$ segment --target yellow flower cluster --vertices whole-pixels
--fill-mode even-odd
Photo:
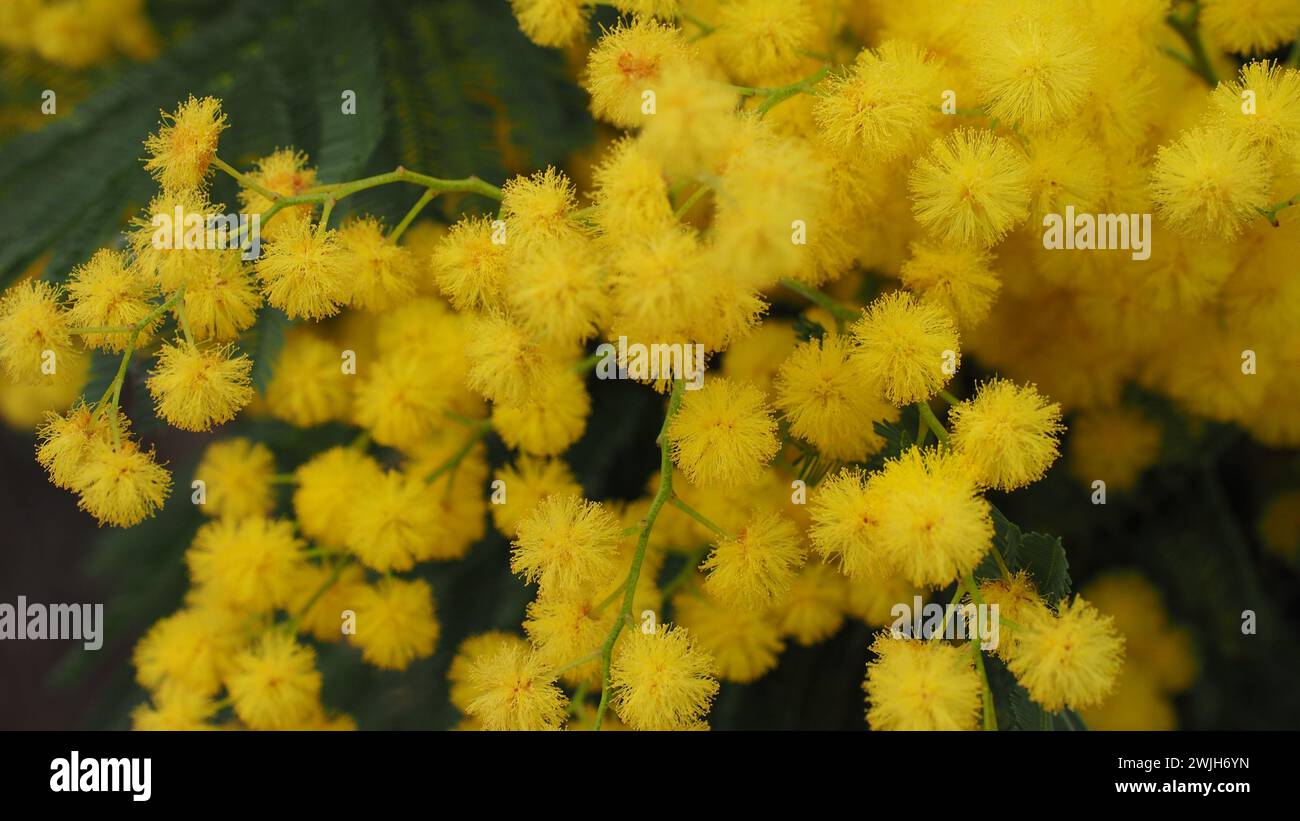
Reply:
[[[119,54],[137,60],[152,60],[158,53],[158,38],[147,17],[144,0],[7,0],[0,8],[0,48],[20,53],[32,53],[51,63],[73,69],[84,69],[104,62]]]
[[[1154,660],[1122,674],[1121,593],[1047,603],[1024,572],[974,577],[985,560],[1001,565],[988,491],[1014,491],[1041,479],[1058,458],[1066,413],[1079,414],[1069,462],[1077,477],[1130,487],[1159,451],[1160,429],[1119,402],[1128,383],[1171,397],[1193,415],[1240,423],[1269,445],[1300,445],[1300,423],[1259,411],[1300,388],[1292,331],[1300,317],[1300,286],[1287,268],[1299,247],[1300,71],[1256,61],[1210,91],[1218,64],[1200,47],[1181,64],[1160,0],[985,0],[963,3],[814,0],[618,0],[622,18],[580,55],[593,115],[612,128],[582,176],[549,166],[494,186],[475,177],[446,181],[403,169],[354,181],[319,181],[305,153],[281,148],[241,173],[217,154],[226,117],[213,97],[184,100],[144,144],[159,193],[128,230],[127,251],[101,250],[59,286],[25,278],[0,301],[0,365],[15,382],[70,372],[87,347],[123,356],[106,395],[50,415],[40,429],[37,460],[101,522],[130,527],[165,503],[171,476],[131,434],[119,401],[135,353],[155,359],[145,383],[162,421],[197,432],[258,412],[300,428],[343,422],[359,435],[280,472],[269,448],[238,436],[211,443],[195,475],[205,522],[185,554],[191,583],[183,609],[155,624],[136,649],[137,678],[151,693],[137,726],[347,727],[323,705],[313,642],[348,640],[366,664],[397,671],[431,655],[442,633],[421,564],[463,558],[491,524],[511,541],[509,569],[534,591],[518,632],[491,631],[463,641],[448,674],[466,728],[544,730],[587,724],[645,729],[704,728],[720,682],[751,682],[775,667],[787,642],[823,642],[850,616],[884,627],[894,604],[942,588],[1002,608],[1007,634],[996,655],[1045,711],[1093,709],[1146,666],[1148,702],[1187,685]],[[997,723],[979,647],[879,634],[865,678],[869,725],[878,729],[962,729]],[[632,500],[589,500],[565,459],[594,412],[585,377],[592,370],[666,394],[657,476]],[[217,171],[237,180],[243,208],[262,217],[265,244],[251,265],[234,250],[159,246],[158,217],[219,213],[208,186]],[[543,47],[575,47],[588,33],[590,4],[579,0],[511,0],[521,30]],[[1051,247],[1041,230],[1063,214],[1121,215],[1127,247],[1099,249]],[[365,214],[331,224],[336,201],[391,182],[421,186],[423,198],[392,228]],[[1272,49],[1289,35],[1206,1],[1202,23],[1213,48]],[[238,341],[267,305],[294,322],[260,393]],[[453,191],[500,200],[497,214],[465,214],[445,230],[415,219],[429,199]],[[1164,625],[1123,626],[1138,660],[1174,643]],[[676,351],[679,369],[638,372],[622,343]],[[997,372],[963,401],[949,392],[965,357]],[[489,465],[484,439],[494,434],[510,453],[506,464]],[[697,355],[712,368],[700,385],[680,369]],[[766,316],[776,303],[803,312],[798,324]],[[1260,1],[1269,20],[1288,20],[1283,4]],[[620,342],[615,368],[593,345]],[[921,428],[898,433],[904,411]]]

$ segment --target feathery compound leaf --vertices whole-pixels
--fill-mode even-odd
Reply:
[[[317,61],[315,98],[320,116],[320,139],[317,163],[319,178],[328,181],[353,179],[362,173],[380,141],[384,130],[384,95],[379,70],[379,53],[373,24],[369,15],[355,13],[355,6],[345,0],[329,0],[314,29],[318,42],[314,53]],[[344,111],[344,94],[351,96],[351,105]]]

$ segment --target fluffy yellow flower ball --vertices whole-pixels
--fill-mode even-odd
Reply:
[[[253,169],[245,175],[265,189],[285,197],[296,196],[317,183],[316,170],[308,165],[308,158],[305,153],[286,148],[278,150],[256,162]],[[263,235],[269,240],[282,230],[282,226],[290,222],[297,222],[308,218],[314,205],[299,205],[282,209],[275,221],[262,227]],[[259,192],[248,188],[240,188],[239,197],[246,212],[261,214],[271,207],[272,201]]]
[[[630,631],[616,647],[610,673],[613,696],[611,702],[620,719],[635,730],[674,730],[691,728],[702,721],[719,687],[714,675],[714,661],[684,628],[662,625],[654,632]]]
[[[885,443],[875,431],[872,422],[896,420],[899,412],[878,393],[877,382],[866,370],[860,357],[853,356],[854,347],[847,339],[836,334],[828,333],[819,340],[815,338],[799,345],[781,365],[775,379],[775,405],[790,423],[790,433],[809,442],[825,457],[845,461],[862,461],[875,454]]]
[[[872,476],[867,488],[868,504],[875,514],[875,523],[870,531],[882,556],[908,580],[919,586],[946,586],[974,568],[987,552],[992,542],[993,530],[989,504],[979,495],[973,469],[965,457],[950,451],[924,451],[913,448],[887,463],[880,472]]]
[[[438,245],[431,258],[436,284],[456,309],[485,311],[503,308],[502,300],[507,273],[508,252],[504,236],[498,235],[491,219],[487,217],[467,217],[456,222]]]
[[[165,343],[160,350],[156,364],[147,382],[159,416],[176,427],[190,431],[206,431],[231,419],[254,397],[251,379],[252,360],[241,354],[233,356],[231,346],[222,347],[200,346],[184,343]]]
[[[591,95],[591,106],[594,116],[622,128],[635,128],[646,120],[646,92],[654,93],[663,67],[685,63],[691,53],[681,30],[647,17],[634,19],[630,24],[620,23],[604,34],[593,49],[588,53],[584,85]]]
[[[211,97],[196,98],[191,95],[173,114],[163,113],[163,126],[145,141],[145,147],[150,156],[145,163],[145,169],[151,172],[166,190],[194,188],[202,185],[210,171],[216,152],[219,136],[227,125],[220,101]]]
[[[525,652],[529,649],[525,639],[517,634],[500,631],[489,631],[468,637],[458,647],[449,666],[447,674],[449,685],[449,700],[463,712],[467,712],[469,705],[478,694],[477,690],[470,680],[470,673],[475,663],[482,657],[490,656],[503,647],[509,646]]]
[[[52,484],[63,489],[74,490],[83,467],[86,463],[92,446],[97,442],[108,442],[110,435],[110,419],[108,414],[95,412],[91,406],[79,402],[65,414],[48,413],[44,422],[37,431],[38,443],[36,458],[39,464],[46,470]]]
[[[145,731],[195,731],[213,729],[209,721],[217,711],[216,703],[204,695],[177,685],[168,685],[152,694],[150,703],[143,704],[133,710],[131,714],[133,729]]]
[[[837,632],[843,623],[847,606],[848,588],[846,577],[824,562],[811,561],[805,565],[773,612],[782,635],[791,637],[802,646],[809,646],[828,639]]]
[[[226,252],[200,257],[189,274],[182,302],[184,314],[197,341],[231,342],[256,321],[258,309],[262,307],[262,298],[253,279],[251,269],[243,266],[238,253]],[[179,318],[181,305],[172,310]]]
[[[673,460],[692,484],[733,486],[751,484],[761,477],[764,467],[776,453],[779,447],[775,422],[761,392],[752,386],[720,378],[710,378],[700,390],[686,392],[679,409],[669,422],[666,432],[671,442]]]
[[[271,379],[265,390],[266,405],[272,416],[300,427],[308,427],[346,418],[352,403],[353,376],[343,373],[341,347],[303,328],[295,328],[288,334],[276,360]],[[366,385],[371,385],[382,377],[378,362],[367,371]]]
[[[259,517],[241,519],[225,518],[207,523],[198,530],[186,557],[192,579],[198,585],[206,587],[218,600],[231,607],[252,612],[264,612],[286,605],[292,596],[294,575],[305,559],[303,551],[305,546],[294,534],[292,523]]]
[[[968,648],[936,641],[892,637],[882,633],[871,646],[876,656],[868,665],[864,688],[868,703],[867,720],[873,730],[972,730],[978,728],[982,686]]]
[[[890,40],[876,49],[861,51],[851,68],[827,82],[824,93],[814,101],[813,115],[829,143],[841,150],[862,150],[881,162],[895,159],[932,139],[938,114],[935,104],[941,90],[940,63],[923,49],[910,43]]]
[[[864,316],[852,326],[851,332],[858,345],[852,355],[861,371],[880,383],[884,397],[898,407],[930,398],[949,381],[959,365],[960,350],[959,335],[952,317],[942,308],[932,303],[920,301],[905,291],[896,291],[879,298],[869,306]]]
[[[1259,211],[1269,205],[1269,169],[1265,158],[1260,151],[1251,147],[1245,135],[1220,128],[1200,127],[1183,133],[1177,141],[1160,148],[1151,175],[1151,191],[1159,217],[1180,233],[1199,238],[1217,237],[1231,239],[1239,235],[1248,222],[1259,217]]]
[[[321,712],[320,697],[322,676],[315,668],[315,652],[309,647],[296,643],[292,636],[283,631],[273,630],[263,635],[253,646],[236,656],[226,682],[235,713],[249,728],[261,730],[284,730],[302,728]]]
[[[522,454],[513,464],[504,466],[495,473],[494,479],[503,483],[503,498],[499,504],[494,503],[490,508],[493,522],[498,531],[509,538],[515,538],[517,525],[535,509],[540,502],[553,495],[577,496],[581,494],[581,490],[567,464],[561,459],[538,458]]]
[[[440,627],[435,615],[433,594],[428,582],[418,579],[409,581],[388,577],[365,589],[356,606],[357,630],[348,637],[350,642],[361,649],[363,660],[381,669],[404,670],[415,660],[432,654],[440,633]]]
[[[394,470],[388,472],[371,484],[359,487],[360,495],[344,502],[351,510],[345,518],[343,538],[347,546],[367,567],[382,572],[410,570],[416,562],[431,557],[437,532],[440,510],[430,503],[434,496],[422,477]]]
[[[757,516],[738,531],[734,537],[720,539],[701,567],[707,575],[704,588],[722,603],[751,611],[764,609],[780,599],[788,591],[805,559],[805,551],[801,534],[794,522],[777,512],[766,512]]]
[[[69,325],[80,327],[131,327],[142,321],[154,311],[149,299],[157,292],[156,284],[143,276],[130,263],[125,253],[111,249],[100,249],[87,262],[73,271],[66,286],[72,304],[66,315]],[[84,344],[113,352],[121,352],[133,341],[131,333],[82,334]],[[146,327],[141,329],[139,340],[145,340],[162,319],[159,315]]]
[[[388,239],[382,223],[374,217],[363,217],[347,222],[338,232],[339,257],[338,264],[341,276],[346,280],[350,306],[369,311],[382,311],[392,308],[414,295],[416,288],[417,264],[409,249]]]
[[[325,545],[337,547],[343,546],[352,503],[361,496],[366,489],[374,487],[384,481],[384,474],[376,461],[358,449],[335,447],[317,455],[294,471],[295,487],[292,501],[295,516],[304,535]]]
[[[1078,709],[1098,704],[1114,689],[1123,661],[1125,638],[1117,632],[1112,617],[1102,614],[1079,596],[1068,604],[1063,604],[1054,616],[1034,621],[1018,633],[1009,668],[1035,701],[1054,713],[1064,708]]]
[[[587,501],[575,495],[545,497],[535,509],[518,523],[516,540],[512,544],[511,569],[530,583],[537,583],[540,595],[564,599],[578,597],[588,585],[601,582],[612,576],[617,548],[622,536],[622,528],[617,518],[600,503]]]
[[[809,513],[812,523],[808,533],[814,548],[827,561],[836,561],[849,578],[857,580],[880,575],[883,563],[872,531],[878,517],[873,508],[875,501],[867,491],[868,477],[863,471],[850,468],[840,471],[813,488],[809,506]]]
[[[59,306],[60,290],[45,282],[25,280],[5,290],[0,300],[0,362],[12,382],[32,383],[47,371],[50,363],[57,369],[61,360],[70,360],[72,356],[69,316]]]
[[[210,608],[191,607],[181,610],[154,623],[134,648],[133,657],[137,680],[144,687],[155,690],[170,684],[205,697],[214,695],[220,690],[224,676],[238,648],[237,625],[229,618]]]
[[[568,45],[580,37],[587,27],[587,7],[579,0],[510,0],[512,9],[524,34],[537,45],[549,47],[560,47]]]
[[[990,247],[1027,218],[1030,194],[1027,161],[1018,147],[986,130],[962,128],[934,142],[929,152],[917,160],[909,179],[915,217],[936,239],[950,243]]]
[[[272,485],[275,469],[274,455],[264,444],[239,437],[209,444],[195,471],[194,478],[205,483],[205,502],[199,509],[207,516],[241,518],[269,515],[276,503]]]
[[[265,242],[255,265],[268,304],[284,311],[290,319],[303,318],[318,320],[335,315],[348,297],[348,286],[344,276],[341,251],[337,233],[334,229],[319,229],[310,218],[288,223],[276,237]]]
[[[123,438],[118,445],[109,440],[93,440],[85,454],[84,462],[72,480],[72,487],[79,495],[78,506],[96,518],[100,523],[129,528],[150,516],[163,506],[171,487],[171,476],[167,470],[155,462],[152,451],[144,452],[136,442]]]
[[[470,666],[469,684],[475,694],[465,709],[468,715],[479,720],[484,728],[491,731],[516,730],[551,730],[560,728],[567,716],[567,698],[554,682],[554,676],[533,651],[513,643],[506,643],[489,655],[482,656]]]
[[[981,384],[974,399],[961,402],[950,409],[951,445],[968,458],[982,485],[1007,491],[1026,486],[1042,477],[1059,455],[1058,440],[1063,430],[1060,407],[1044,398],[1033,385],[1017,385],[1009,380],[995,379]]]

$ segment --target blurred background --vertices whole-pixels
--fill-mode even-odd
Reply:
[[[506,0],[347,0],[134,2],[130,0],[0,0],[0,287],[26,275],[60,281],[97,248],[114,242],[126,219],[154,190],[138,159],[159,114],[190,94],[220,96],[233,126],[222,136],[222,155],[242,166],[282,145],[306,150],[324,180],[349,179],[403,165],[445,178],[476,174],[493,183],[552,164],[565,168],[584,189],[593,149],[612,138],[587,113],[585,95],[574,81],[582,56],[540,49],[520,35]],[[1120,689],[1105,708],[1083,717],[1093,728],[1300,729],[1300,464],[1295,451],[1263,448],[1235,427],[1191,422],[1162,400],[1135,392],[1125,399],[1160,430],[1155,458],[1135,461],[1126,442],[1074,441],[1047,479],[1010,497],[992,493],[991,500],[1020,528],[1061,537],[1073,585],[1117,618],[1129,640],[1129,662]],[[210,437],[171,430],[154,420],[138,369],[131,371],[124,394],[127,413],[173,471],[176,490],[160,515],[130,530],[98,529],[70,495],[51,486],[33,459],[34,429],[44,410],[102,392],[118,360],[97,355],[86,360],[84,387],[64,397],[0,383],[0,602],[104,602],[108,626],[103,650],[86,653],[74,642],[0,641],[0,729],[127,728],[130,710],[144,699],[130,664],[131,647],[151,622],[177,608],[186,584],[182,554],[200,520],[188,497],[189,475]],[[327,705],[353,715],[362,729],[454,727],[461,718],[447,700],[446,669],[461,639],[492,628],[516,630],[531,593],[508,569],[506,541],[491,533],[462,561],[425,567],[444,629],[437,653],[399,675],[361,665],[356,650],[334,645],[320,651]],[[849,618],[831,640],[807,648],[790,642],[777,670],[751,685],[725,684],[709,720],[715,728],[863,729],[862,674],[873,628]],[[566,456],[591,499],[635,498],[656,468],[660,401],[652,392],[592,379],[593,415],[587,434]],[[352,438],[342,426],[301,431],[246,415],[219,432],[265,441],[287,471],[322,447]],[[1089,458],[1139,463],[1130,489],[1113,489],[1099,506],[1081,468]],[[255,361],[273,361],[289,321],[267,309],[243,344]],[[339,205],[397,220],[410,199],[379,188]],[[441,197],[426,215],[447,224],[475,202]],[[358,117],[322,118],[339,104],[341,88],[357,92]],[[967,396],[984,373],[976,360],[965,365],[953,392]],[[213,200],[235,203],[234,186],[220,179]],[[56,112],[41,113],[44,91],[56,92]],[[1246,610],[1255,613],[1256,634],[1241,632]],[[593,30],[614,20],[606,8],[593,18]],[[777,303],[773,315],[794,321],[794,309]],[[863,288],[877,288],[882,278],[867,271]],[[489,439],[494,466],[506,453]]]

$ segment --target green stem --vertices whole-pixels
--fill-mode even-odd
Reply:
[[[194,348],[194,341],[191,333],[187,315],[185,308],[185,302],[182,297],[177,303],[175,308],[184,337],[188,346]]]
[[[596,351],[586,357],[573,365],[572,369],[575,373],[584,374],[592,369],[603,359],[605,355],[599,351]]]
[[[959,404],[962,401],[946,390],[942,389],[938,391],[938,395],[943,399],[951,406]]]
[[[140,333],[160,317],[184,295],[184,287],[181,287],[156,307],[145,317],[134,325],[130,331],[131,335],[114,378],[96,404],[96,414],[101,410],[105,402],[111,395],[112,426],[111,430],[114,444],[120,445],[121,438],[119,414],[120,398],[127,369],[137,347]]]
[[[1182,64],[1194,73],[1199,73],[1199,69],[1195,64],[1192,58],[1175,48],[1163,45],[1159,47],[1159,51],[1166,56]]]
[[[829,74],[830,66],[823,66],[814,74],[790,84],[777,87],[753,87],[733,85],[732,89],[742,96],[763,96],[770,97],[787,93],[787,92],[798,93],[817,84]]]
[[[431,188],[426,190],[398,224],[391,232],[388,237],[390,243],[396,244],[405,231],[428,203],[438,195]]]
[[[684,389],[684,382],[679,379],[674,381],[663,425],[659,435],[661,462],[659,487],[651,503],[645,519],[645,525],[638,540],[626,582],[622,606],[612,628],[601,649],[602,685],[601,696],[594,723],[594,729],[599,730],[609,703],[610,691],[610,670],[614,646],[631,612],[636,588],[651,532],[660,511],[672,494],[672,467],[670,441],[667,431],[670,422],[681,403]]]
[[[955,605],[959,603],[965,593],[965,587],[959,582],[944,612],[944,617],[941,623],[938,635],[941,637],[946,636],[949,619],[956,611]],[[919,635],[912,638],[917,639],[921,638]]]
[[[502,189],[474,176],[457,179],[442,179],[399,168],[393,171],[348,182],[318,185],[296,195],[278,197],[260,217],[259,224],[263,226],[273,217],[285,208],[302,205],[313,205],[326,203],[331,199],[339,200],[365,190],[392,183],[405,182],[416,184],[436,193],[449,193],[453,192],[476,193],[498,201],[502,199]],[[241,234],[241,247],[248,237]]]
[[[466,426],[471,426],[477,424],[479,420],[473,419],[460,413],[450,410],[444,412],[445,417],[458,424]]]
[[[328,229],[328,223],[338,199],[332,196],[325,200],[323,209],[317,227],[317,237],[324,237]]]
[[[113,380],[109,387],[112,401],[111,408],[112,419],[111,432],[115,447],[121,445],[120,406],[120,400],[121,390],[124,383],[127,368],[133,356],[136,345],[138,334],[134,334],[124,352]]]
[[[791,279],[782,277],[779,282],[782,286],[802,296],[830,313],[839,323],[855,321],[861,317],[861,311],[855,310],[839,304],[833,298],[818,290]]]
[[[668,502],[685,513],[722,539],[729,539],[731,538],[727,532],[704,516],[682,500],[678,495],[674,494],[669,497]]]
[[[807,92],[828,75],[830,70],[830,66],[825,66],[816,74],[806,80],[771,94],[755,111],[760,118],[780,103],[801,93]]]
[[[335,563],[331,575],[316,590],[296,615],[287,620],[285,624],[291,634],[296,632],[300,623],[324,594],[337,582],[343,571],[353,560],[352,556],[347,555]]]
[[[676,209],[674,213],[674,218],[679,220],[689,212],[693,206],[709,192],[710,188],[706,185],[700,185],[681,206]]]
[[[553,671],[553,675],[557,677],[566,672],[582,665],[599,659],[601,655],[599,650],[598,650],[568,663],[560,667]]]
[[[949,445],[949,436],[945,428],[935,415],[927,402],[923,401],[915,403],[921,417],[934,433],[940,442],[945,445]]]
[[[309,558],[321,558],[342,555],[342,551],[328,549],[319,547],[307,549],[302,552],[302,556]]]
[[[606,607],[624,593],[627,580],[626,577],[610,594],[593,608],[591,612],[593,617],[599,617]],[[637,528],[634,532],[640,532],[641,528]],[[625,535],[632,535],[625,532]]]
[[[1009,583],[1013,580],[1013,576],[995,543],[991,549],[993,555],[1001,573],[1005,580]]]
[[[264,187],[247,175],[239,171],[227,163],[218,156],[214,155],[212,161],[215,166],[233,178],[243,186],[252,190],[274,203],[281,199],[281,195]]]
[[[692,15],[684,13],[679,14],[680,19],[691,24],[700,29],[704,35],[709,35],[716,31],[716,27],[709,24]]]
[[[1212,88],[1218,86],[1219,80],[1200,34],[1199,25],[1200,6],[1197,2],[1188,18],[1184,19],[1171,13],[1166,18],[1166,24],[1180,36],[1189,50],[1189,60],[1182,60],[1181,56],[1176,58],[1186,63],[1191,70]]]
[[[1275,227],[1281,227],[1278,218],[1278,213],[1287,208],[1300,204],[1300,193],[1287,199],[1261,210],[1261,212],[1270,223]]]
[[[588,705],[584,702],[588,693],[589,686],[585,681],[578,685],[570,699],[568,707],[568,714],[578,721],[582,721],[584,714],[588,709]]]
[[[996,731],[998,726],[992,692],[983,661],[983,655],[978,638],[973,638],[970,643],[975,659],[975,663],[981,678],[983,694],[983,717],[984,731]],[[982,598],[979,593],[972,574],[968,572],[963,579],[963,583],[969,592],[973,600],[979,605],[983,604]]]
[[[449,458],[429,473],[425,478],[426,484],[430,484],[440,477],[459,465],[477,443],[486,436],[490,428],[490,421],[485,419],[478,422],[473,426],[471,433],[459,449]]]
[[[983,730],[988,731],[997,731],[996,711],[992,694],[983,660],[983,653],[980,647],[978,637],[970,641],[971,650],[974,655],[974,660],[982,682],[983,718]]]

